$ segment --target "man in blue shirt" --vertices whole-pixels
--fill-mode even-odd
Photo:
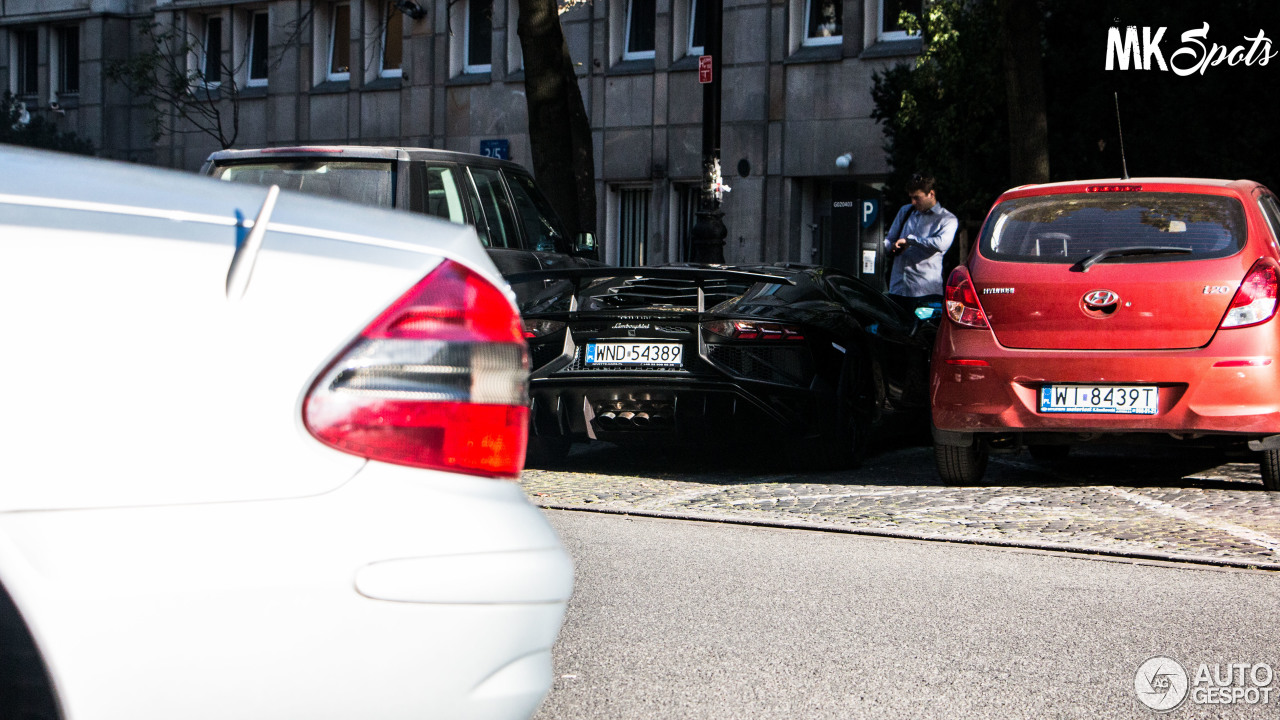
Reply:
[[[957,217],[937,203],[933,176],[917,174],[911,177],[906,186],[911,202],[898,211],[886,237],[885,247],[893,256],[889,285],[889,296],[909,311],[933,303],[943,302],[944,282],[942,275],[943,257],[953,242],[958,226]]]

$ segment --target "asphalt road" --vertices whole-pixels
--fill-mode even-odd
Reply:
[[[567,511],[546,511],[576,562],[576,588],[555,654],[557,679],[537,719],[854,718],[1147,718],[1155,714],[1138,701],[1134,677],[1145,660],[1163,654],[1180,662],[1193,679],[1201,662],[1225,678],[1228,663],[1269,664],[1275,675],[1268,705],[1196,705],[1191,698],[1203,683],[1168,718],[1276,718],[1280,713],[1280,573],[819,532]]]

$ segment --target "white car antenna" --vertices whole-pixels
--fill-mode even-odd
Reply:
[[[273,210],[280,190],[278,185],[272,185],[268,188],[266,197],[249,233],[244,242],[235,250],[228,272],[226,282],[226,296],[228,300],[237,301],[241,299],[247,288],[259,250],[266,232],[269,218]]]

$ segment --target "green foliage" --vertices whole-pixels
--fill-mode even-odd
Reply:
[[[1008,117],[1005,109],[1002,62],[998,41],[998,18],[991,3],[968,0],[937,0],[928,4],[923,19],[904,14],[904,26],[921,33],[925,50],[911,65],[903,63],[875,75],[872,93],[875,106],[872,116],[883,124],[887,142],[885,147],[893,169],[889,189],[905,197],[904,182],[915,171],[929,172],[937,178],[939,201],[963,221],[981,221],[995,196],[1008,187]]]
[[[95,148],[91,142],[78,136],[75,132],[60,132],[55,124],[42,116],[31,116],[28,122],[24,124],[19,122],[23,110],[18,99],[7,89],[0,100],[0,143],[32,147],[88,155],[95,155]]]

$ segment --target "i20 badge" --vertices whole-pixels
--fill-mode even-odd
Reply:
[[[1219,294],[1226,294],[1230,292],[1230,286],[1224,285],[1206,285],[1203,289],[1202,293],[1208,295]]]

